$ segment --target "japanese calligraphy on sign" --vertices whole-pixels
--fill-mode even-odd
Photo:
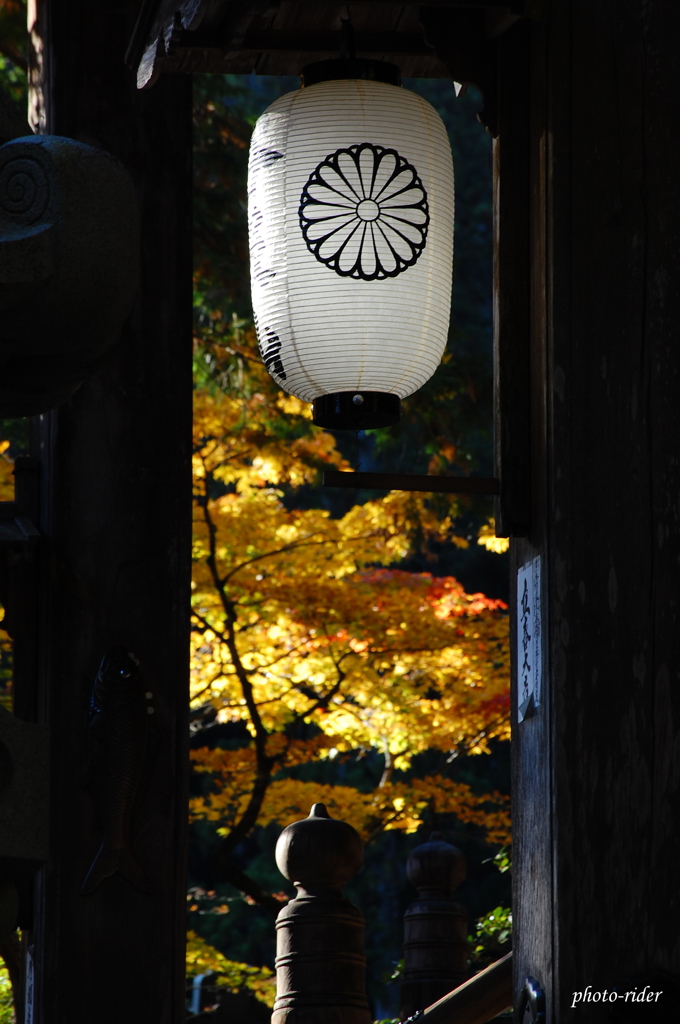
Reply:
[[[540,555],[519,568],[517,576],[517,700],[518,723],[532,715],[540,704],[542,663],[541,652],[541,568]]]

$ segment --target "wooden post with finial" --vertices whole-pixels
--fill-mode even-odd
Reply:
[[[317,802],[312,808],[308,818],[293,823],[283,830],[276,846],[276,863],[283,875],[294,883],[298,894],[280,912],[277,919],[277,994],[271,1024],[370,1024],[371,1018],[365,989],[364,924],[361,912],[340,891],[359,869],[363,856],[362,842],[356,830],[346,823],[330,817],[324,805]]]
[[[462,882],[466,873],[465,859],[461,851],[441,839],[440,833],[433,832],[428,842],[413,849],[407,863],[408,880],[418,889],[419,898],[409,906],[404,916],[404,971],[400,994],[400,1011],[402,1020],[432,1004],[468,978],[467,955],[467,916],[465,910],[453,900],[452,893]]]

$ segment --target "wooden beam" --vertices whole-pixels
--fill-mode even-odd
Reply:
[[[494,0],[427,0],[426,7],[437,6],[459,8],[476,8],[498,10],[507,10],[522,16],[529,4],[520,0],[516,2],[495,3]],[[362,7],[371,6],[416,7],[424,6],[423,0],[401,0],[397,3],[393,0],[360,0]],[[318,4],[318,0],[296,0],[296,3],[311,3]]]
[[[175,53],[188,50],[202,50],[208,60],[231,52],[246,53],[280,52],[289,53],[313,53],[324,52],[337,55],[340,49],[341,35],[339,31],[323,31],[310,33],[272,30],[253,30],[247,32],[238,46],[234,46],[231,40],[221,40],[218,32],[184,31],[179,40]],[[354,39],[355,50],[359,56],[368,53],[416,55],[432,55],[433,49],[426,41],[422,33],[406,32],[396,33],[386,32],[356,32]]]
[[[499,491],[499,482],[496,478],[434,476],[410,474],[353,472],[325,471],[323,477],[323,486],[334,487],[345,487],[442,493],[477,494],[497,495]]]
[[[525,23],[516,26],[498,42],[498,137],[494,144],[494,443],[495,473],[502,482],[495,513],[497,536],[525,536],[530,529],[532,484],[531,475],[532,442],[530,396],[531,373],[530,354],[530,294],[531,278],[529,196],[529,26]]]
[[[270,30],[266,31],[253,30],[246,33],[239,50],[261,52],[266,51],[309,52],[324,51],[336,53],[340,50],[341,35],[339,31],[316,32],[312,33]],[[426,43],[422,33],[394,32],[355,32],[354,43],[356,54],[369,53],[414,54],[432,54],[433,48]],[[180,44],[197,45],[191,39],[192,33],[186,33]]]

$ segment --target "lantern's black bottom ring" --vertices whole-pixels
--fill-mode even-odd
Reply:
[[[387,393],[364,391],[346,391],[321,396],[313,401],[313,421],[316,425],[329,429],[338,429],[359,430],[390,426],[399,422],[401,413],[399,396]]]

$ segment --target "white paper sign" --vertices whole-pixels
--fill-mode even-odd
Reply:
[[[517,576],[517,698],[518,723],[534,714],[541,701],[541,678],[542,670],[541,647],[541,570],[540,555],[519,568]]]

